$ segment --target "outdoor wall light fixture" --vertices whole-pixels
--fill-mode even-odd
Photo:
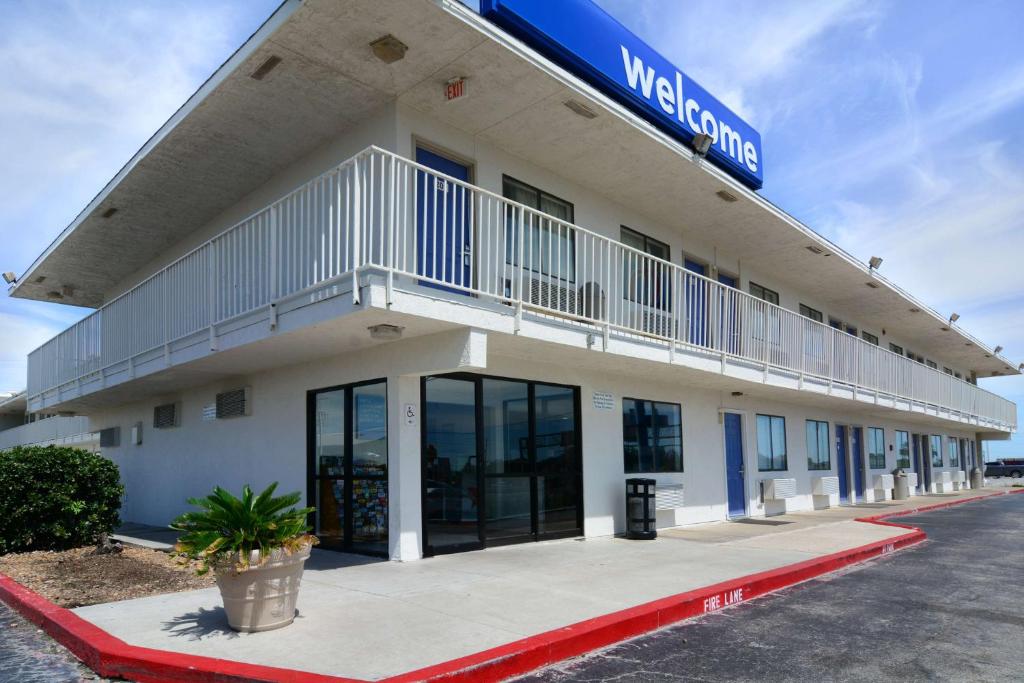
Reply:
[[[951,324],[957,322],[960,318],[959,314],[954,312],[950,316],[949,321]]]
[[[9,285],[13,284],[17,281],[17,277],[14,272],[7,271],[9,272],[3,272],[2,276],[5,282]]]
[[[1003,350],[1003,347],[1001,346],[996,346],[993,353],[998,354]]]
[[[872,256],[869,260],[868,264],[870,269],[875,270],[879,268],[883,262],[883,258],[876,256]]]
[[[710,135],[703,133],[699,133],[693,136],[691,143],[692,147],[699,155],[703,156],[707,154],[713,141],[712,137]]]
[[[401,339],[404,328],[399,326],[387,324],[379,324],[368,327],[369,332],[372,339],[387,341]]]
[[[403,59],[409,47],[403,43],[391,34],[387,34],[375,40],[369,44],[372,51],[375,56],[386,64],[390,64]]]

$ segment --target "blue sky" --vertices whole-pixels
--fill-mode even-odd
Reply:
[[[884,257],[883,272],[941,312],[959,311],[961,325],[988,343],[1002,345],[1011,359],[1024,360],[1024,269],[1018,265],[1024,242],[1024,51],[1018,47],[1024,3],[917,0],[758,1],[754,0],[598,0],[613,15],[753,124],[764,137],[765,196],[863,260],[876,253]],[[0,270],[23,271],[147,139],[277,6],[279,0],[119,0],[6,0],[0,8],[0,176]],[[88,311],[0,297],[0,328],[5,334],[0,356],[0,390],[24,387],[25,354]],[[1003,377],[982,384],[1024,405],[1024,379]],[[993,444],[991,454],[1024,454],[1024,434],[1010,443]]]

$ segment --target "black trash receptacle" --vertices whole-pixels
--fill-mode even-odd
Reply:
[[[657,534],[656,527],[655,480],[644,478],[631,478],[626,480],[627,537],[631,539],[648,540],[656,538]]]

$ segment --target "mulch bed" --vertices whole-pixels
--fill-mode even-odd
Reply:
[[[0,556],[0,572],[62,607],[69,608],[214,586],[214,575],[198,576],[188,567],[180,566],[174,558],[165,552],[137,547],[125,546],[121,552],[98,555],[92,546],[63,551],[39,551],[24,553],[14,553]]]

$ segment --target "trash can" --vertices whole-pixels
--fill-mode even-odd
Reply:
[[[970,472],[971,489],[981,489],[984,485],[984,474],[982,468],[976,467]]]
[[[627,537],[636,540],[651,540],[657,537],[656,526],[655,480],[644,478],[631,478],[626,480]]]
[[[896,468],[893,472],[894,480],[893,500],[907,500],[910,496],[908,477],[902,468]]]

